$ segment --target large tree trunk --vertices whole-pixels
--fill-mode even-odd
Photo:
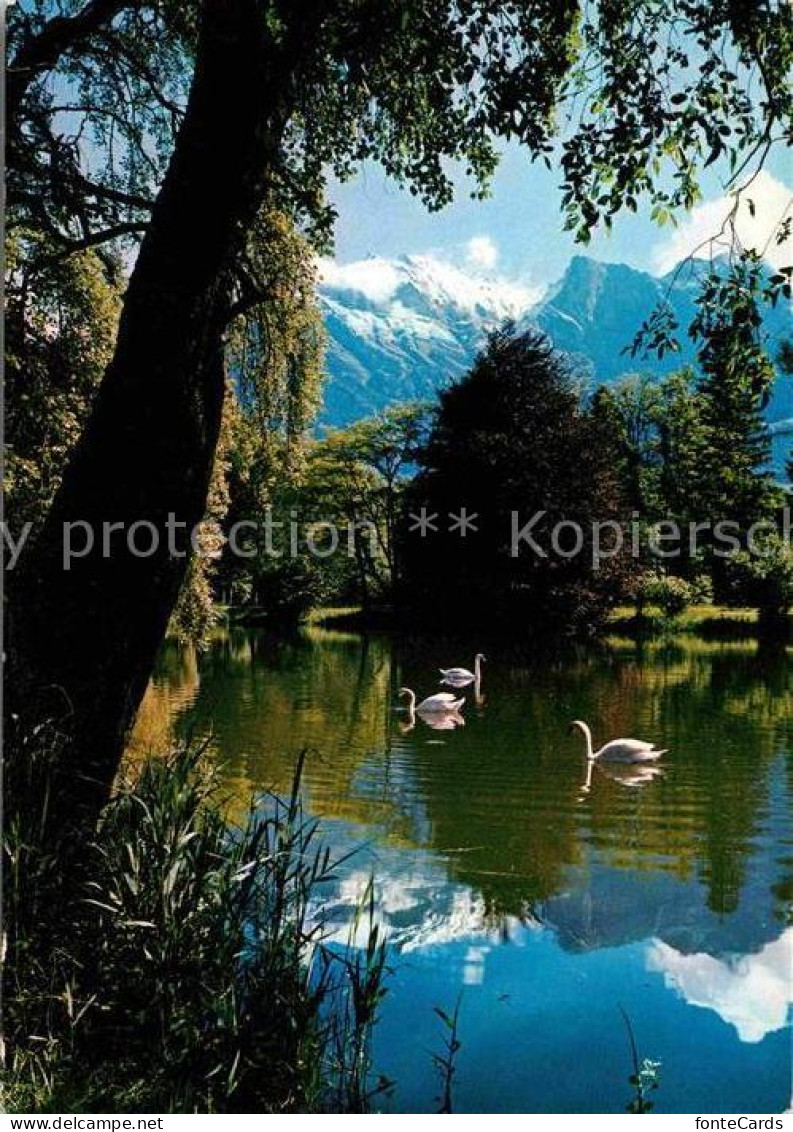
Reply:
[[[89,424],[76,449],[39,539],[26,551],[14,580],[9,630],[11,664],[9,706],[25,729],[47,714],[64,722],[72,739],[66,776],[75,784],[57,807],[56,820],[95,816],[108,793],[189,560],[168,552],[167,523],[189,530],[202,519],[219,428],[224,388],[223,338],[230,310],[230,266],[262,201],[282,131],[283,97],[259,0],[207,0],[187,114],[126,294],[114,358],[102,383]],[[90,523],[95,541],[93,551],[63,567],[64,532],[68,523]],[[126,546],[129,526],[142,520],[158,528],[161,546],[153,556],[137,557]],[[143,526],[137,530],[139,547],[146,547],[152,537]],[[82,546],[86,528],[75,528],[73,546]],[[106,524],[124,524],[109,534]]]

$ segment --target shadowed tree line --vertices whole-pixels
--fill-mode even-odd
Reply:
[[[297,515],[301,524],[299,555],[284,561],[285,533],[274,561],[264,551],[249,562],[227,554],[225,564],[233,585],[253,596],[257,615],[274,624],[283,613],[295,620],[314,605],[362,605],[364,624],[390,609],[390,622],[442,623],[450,617],[551,640],[598,631],[617,604],[634,602],[641,618],[646,607],[657,608],[670,622],[695,601],[756,607],[763,636],[786,636],[793,595],[793,555],[785,534],[785,507],[790,507],[790,488],[776,482],[770,470],[770,437],[761,412],[777,374],[759,335],[742,345],[742,330],[725,331],[718,350],[711,338],[701,340],[701,369],[688,368],[661,379],[633,375],[589,393],[580,370],[539,334],[507,325],[492,335],[468,374],[440,393],[438,405],[404,404],[307,444],[304,475],[282,496],[277,515],[282,532]]]

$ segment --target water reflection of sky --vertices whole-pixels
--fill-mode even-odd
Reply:
[[[734,956],[728,959],[717,959],[704,953],[684,954],[660,940],[653,941],[647,948],[647,970],[663,973],[666,985],[672,988],[691,1005],[715,1011],[725,1021],[733,1026],[742,1042],[759,1043],[765,1036],[788,1025],[793,997],[793,928],[788,928],[775,941],[765,944],[757,954]]]
[[[576,952],[618,947],[637,938],[633,919],[627,932],[619,926],[614,904],[603,904],[604,916],[616,921],[607,939],[592,933],[593,892],[587,888],[575,903],[579,913],[578,930],[573,929],[569,914],[554,924],[554,909],[570,910],[572,891],[549,905],[543,920],[528,914],[521,918],[506,916],[493,923],[481,895],[463,886],[449,884],[439,863],[423,860],[413,871],[403,862],[390,873],[382,853],[369,869],[353,866],[324,898],[322,911],[327,923],[329,939],[342,944],[350,939],[350,927],[374,873],[376,902],[375,922],[394,955],[405,956],[421,952],[439,952],[449,944],[467,945],[461,979],[463,985],[482,984],[488,956],[494,948],[506,943],[516,944],[530,932],[546,932],[561,949]],[[741,1042],[757,1043],[770,1033],[790,1026],[790,1009],[793,1002],[793,928],[775,927],[779,934],[750,953],[729,952],[716,956],[703,951],[686,952],[657,936],[643,940],[646,971],[663,975],[664,984],[692,1006],[711,1010],[734,1028]],[[647,893],[642,879],[634,893],[639,911],[643,908]],[[358,945],[364,942],[367,924],[358,920]],[[580,920],[583,909],[587,923]]]

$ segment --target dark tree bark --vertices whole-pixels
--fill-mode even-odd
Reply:
[[[93,820],[107,796],[189,561],[170,552],[166,539],[169,520],[184,550],[187,532],[203,517],[220,422],[224,389],[223,339],[231,304],[230,268],[267,190],[268,172],[274,168],[287,110],[282,56],[273,52],[259,0],[207,0],[186,116],[124,299],[116,349],[93,410],[39,538],[25,553],[14,580],[9,627],[10,658],[9,705],[22,729],[47,716],[60,718],[70,734],[66,780],[73,783],[56,804],[53,821]],[[63,568],[64,532],[68,523],[89,523],[94,531],[94,550]],[[155,554],[137,558],[127,547],[126,533],[141,520],[158,528],[161,544]],[[150,527],[136,529],[141,549],[151,542]],[[74,546],[83,541],[82,528],[74,533]]]

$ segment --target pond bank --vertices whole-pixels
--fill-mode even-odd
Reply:
[[[670,617],[658,608],[646,605],[639,615],[635,607],[626,605],[614,608],[602,636],[619,635],[633,638],[666,637],[672,634],[696,634],[706,639],[743,640],[759,639],[764,635],[756,608],[713,605],[695,605],[676,617]],[[366,610],[359,606],[321,608],[309,614],[306,624],[351,631],[393,631],[404,627],[403,621],[391,607],[383,606]],[[793,614],[788,614],[786,631],[774,635],[778,638],[793,644]]]

